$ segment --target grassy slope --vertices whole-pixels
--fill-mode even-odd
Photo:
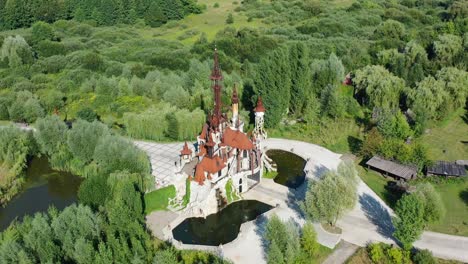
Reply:
[[[170,186],[165,187],[152,192],[146,194],[144,198],[145,206],[145,214],[148,214],[154,211],[163,210],[167,209],[168,203],[168,199],[176,196],[176,191],[174,186],[170,184]]]
[[[344,263],[349,264],[371,264],[373,263],[371,259],[369,257],[366,248],[360,248],[360,249]],[[437,259],[437,263],[440,264],[453,264],[462,263],[460,262],[451,260]]]
[[[260,20],[254,20],[248,23],[247,18],[244,14],[233,11],[236,7],[240,6],[240,1],[237,0],[238,4],[233,4],[234,0],[199,0],[198,4],[205,4],[208,8],[201,14],[192,14],[181,20],[174,23],[169,23],[159,28],[152,29],[148,28],[144,29],[140,32],[146,37],[155,37],[170,40],[175,40],[185,32],[192,31],[196,33],[192,37],[184,39],[181,42],[185,44],[193,44],[199,37],[202,32],[205,33],[209,41],[213,40],[217,32],[223,29],[227,26],[233,27],[238,29],[244,27],[261,27],[265,26]],[[227,17],[229,13],[232,13],[234,18],[234,23],[229,25],[225,23]],[[219,7],[215,8],[214,4],[219,3]]]

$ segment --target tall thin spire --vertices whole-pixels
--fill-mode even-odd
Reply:
[[[214,64],[212,72],[210,78],[212,81],[212,87],[214,91],[214,101],[215,105],[214,109],[213,116],[217,121],[214,125],[218,125],[220,123],[218,123],[221,119],[221,91],[222,87],[221,85],[221,81],[223,78],[219,64],[219,61],[217,49],[215,47],[214,52]]]

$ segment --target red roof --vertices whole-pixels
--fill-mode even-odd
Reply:
[[[211,174],[215,174],[222,170],[225,166],[225,162],[219,156],[215,156],[212,158],[208,157],[204,157],[200,163],[196,165],[195,174],[195,181],[196,181],[201,185],[203,185],[204,180],[206,179],[205,174],[206,171],[210,180],[211,178]]]
[[[235,84],[234,87],[232,97],[232,103],[234,104],[238,104],[239,101],[237,91]]]
[[[180,155],[190,155],[192,154],[192,150],[188,148],[188,145],[186,141],[183,147],[183,148],[180,153],[182,154]]]
[[[226,128],[224,133],[223,136],[223,142],[229,146],[240,149],[245,150],[249,150],[254,148],[254,146],[252,142],[248,139],[247,135],[237,130],[233,130],[228,127],[229,128]]]
[[[200,138],[201,138],[205,140],[207,135],[208,126],[209,125],[205,123],[203,126],[202,131],[201,135],[200,133]]]
[[[261,97],[262,96],[259,96],[257,101],[257,105],[254,110],[256,112],[265,112],[265,107],[264,109],[263,103]]]

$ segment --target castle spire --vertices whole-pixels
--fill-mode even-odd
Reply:
[[[213,125],[218,125],[221,118],[221,81],[223,78],[219,64],[218,52],[216,48],[214,50],[214,64],[212,72],[210,78],[212,81],[212,87],[214,91],[214,101],[215,105],[213,115],[213,121],[215,121]]]

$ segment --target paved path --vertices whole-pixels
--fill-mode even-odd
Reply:
[[[267,217],[274,213],[284,220],[292,219],[301,225],[305,220],[297,213],[297,205],[294,201],[305,189],[293,191],[281,185],[276,184],[272,180],[262,179],[261,183],[243,195],[244,199],[255,199],[278,207],[270,211],[255,221],[244,223],[241,227],[241,231],[238,238],[220,248],[191,246],[176,244],[178,248],[194,248],[221,251],[223,255],[236,263],[250,263],[261,264],[266,262],[264,254],[264,244],[261,235]],[[343,230],[341,235],[330,234],[322,229],[320,225],[315,225],[319,243],[329,247],[334,247],[341,239],[358,246],[364,246],[369,242],[375,242],[396,243],[392,236],[394,228],[391,222],[393,212],[364,182],[360,181],[358,187],[359,200],[355,208],[336,223]],[[292,152],[307,160],[305,171],[308,179],[319,179],[324,172],[330,169],[335,169],[341,161],[341,155],[332,152],[322,147],[304,142],[281,139],[268,139],[262,143],[265,151],[269,149],[279,149]],[[430,250],[438,257],[468,262],[468,237],[454,236],[431,232],[424,232],[420,240],[415,243],[416,247]],[[177,157],[177,152],[182,146],[182,142],[177,145],[147,143],[142,144],[136,141],[138,147],[144,146],[151,157],[153,167],[160,163],[168,162],[173,165],[174,160],[168,161],[172,157]],[[167,148],[176,148],[169,152]],[[170,236],[171,232],[166,232],[166,236]],[[166,151],[158,151],[158,149],[166,149]],[[166,167],[166,172],[171,170]],[[176,219],[174,224],[181,219]]]
[[[171,179],[175,174],[176,170],[180,169],[176,166],[174,162],[179,163],[179,156],[182,149],[184,143],[155,143],[143,141],[134,141],[134,144],[139,148],[146,152],[150,160],[152,170],[152,174],[155,178],[156,187],[157,189],[171,184]],[[189,148],[194,149],[193,145],[189,143]]]
[[[324,264],[340,264],[345,263],[347,259],[353,255],[359,247],[359,246],[343,241],[342,241],[333,252],[323,263]]]

